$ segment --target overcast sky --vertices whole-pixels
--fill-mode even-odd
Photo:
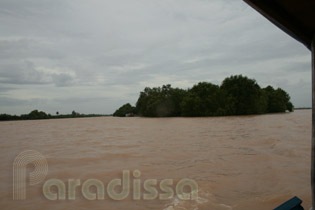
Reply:
[[[170,83],[174,87],[188,88],[200,81],[205,81],[220,84],[224,78],[231,75],[242,74],[255,79],[262,88],[268,85],[285,89],[290,95],[295,107],[311,107],[311,55],[309,50],[276,27],[241,0],[22,0],[0,0],[0,113],[21,114],[37,109],[53,114],[57,111],[61,113],[69,113],[73,110],[82,113],[113,113],[118,107],[127,102],[135,104],[140,92],[147,86],[152,87]]]

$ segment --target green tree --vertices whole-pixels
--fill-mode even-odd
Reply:
[[[154,117],[161,117],[180,116],[181,114],[180,104],[186,92],[184,90],[177,88],[172,88],[170,84],[160,87],[150,88],[146,87],[143,92],[141,92],[136,105],[139,114],[143,116]]]
[[[231,104],[233,111],[235,112],[231,114],[241,115],[254,114],[258,114],[265,113],[267,109],[266,99],[260,87],[254,79],[250,79],[245,76],[240,75],[236,75],[227,78],[222,82],[221,89],[225,91],[230,98],[231,96],[231,102],[234,104]]]
[[[128,103],[126,104],[125,104],[118,109],[113,113],[113,116],[124,117],[127,115],[125,114],[129,114],[131,113],[136,114],[136,108],[132,106]]]
[[[245,76],[239,75],[232,75],[224,80],[220,86],[205,82],[201,82],[195,85],[191,88],[187,90],[176,88],[172,88],[171,85],[164,85],[161,87],[146,87],[140,94],[136,106],[138,113],[143,116],[152,117],[188,116],[211,116],[234,115],[261,114],[269,112],[283,112],[287,110],[292,111],[294,107],[290,100],[289,95],[283,90],[279,88],[275,91],[271,86],[261,89],[254,79],[250,79]]]
[[[73,109],[72,114],[71,112],[72,117],[76,117],[77,115],[77,114]]]
[[[31,111],[28,115],[23,115],[22,114],[23,118],[28,119],[48,119],[49,117],[45,112],[36,110]]]
[[[187,116],[212,116],[217,115],[217,113],[220,107],[220,89],[218,85],[216,85],[206,82],[201,82],[196,85],[195,85],[191,88],[183,99],[181,104],[182,114],[182,115]]]
[[[284,89],[279,88],[275,90],[273,87],[269,86],[267,86],[267,87],[263,89],[267,97],[267,107],[268,113],[283,112],[284,112],[287,110],[291,112],[293,111],[293,105],[290,101],[290,97],[288,93],[283,90]]]

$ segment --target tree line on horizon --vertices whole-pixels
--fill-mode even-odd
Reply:
[[[115,111],[112,115],[123,117],[127,114],[131,113],[146,117],[172,117],[183,116],[190,117],[213,116],[244,115],[272,113],[284,112],[288,111],[293,112],[294,106],[290,101],[290,97],[287,92],[280,88],[275,89],[270,85],[264,88],[260,87],[255,80],[242,75],[234,75],[225,78],[220,86],[207,82],[200,82],[192,87],[187,89],[173,88],[170,84],[152,88],[146,87],[140,94],[135,106],[130,105],[129,103],[125,104]]]
[[[92,114],[81,114],[73,110],[71,114],[59,114],[58,110],[55,115],[48,114],[42,111],[34,110],[27,114],[23,114],[19,116],[18,115],[0,114],[0,121],[19,120],[28,120],[47,119],[51,119],[70,118],[74,118],[91,117],[104,116],[106,115]]]

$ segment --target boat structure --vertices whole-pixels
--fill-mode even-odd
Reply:
[[[292,0],[243,0],[248,4],[274,24],[289,35],[301,43],[312,52],[312,137],[311,160],[311,187],[312,209],[315,210],[315,140],[315,67],[315,18],[315,0],[298,0],[300,1]],[[299,210],[304,209],[302,206],[302,201],[297,197],[293,197],[273,210]]]

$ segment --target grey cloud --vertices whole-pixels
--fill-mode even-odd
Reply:
[[[0,64],[0,79],[1,83],[9,84],[22,85],[26,85],[35,84],[37,85],[54,84],[57,86],[64,86],[71,85],[74,79],[71,75],[63,73],[56,73],[46,72],[35,69],[34,63],[30,61],[24,61],[20,62],[11,63],[13,62]]]
[[[57,86],[67,86],[71,85],[71,84],[73,81],[73,77],[68,74],[60,73],[62,74],[51,74],[53,83]]]
[[[0,97],[0,107],[7,106],[19,106],[23,105],[22,106],[27,104],[29,102],[26,100],[17,99],[6,97]]]
[[[7,97],[3,96],[4,97],[0,97],[0,107],[8,107],[12,106],[16,107],[23,106],[30,106],[37,105],[45,103],[47,103],[47,99],[37,99],[39,98],[31,99],[20,99]],[[34,107],[33,109],[35,109]]]
[[[282,85],[292,92],[292,101],[303,106],[309,106],[309,93],[304,90],[310,88],[308,71],[311,62],[304,58],[311,54],[301,45],[277,28],[242,1],[228,0],[167,0],[163,1],[123,0],[66,0],[27,0],[23,1],[11,0],[1,0],[0,5],[0,78],[4,94],[11,99],[23,97],[35,103],[22,104],[10,112],[22,112],[32,106],[38,106],[53,112],[60,108],[59,103],[67,104],[64,111],[72,109],[103,113],[110,113],[125,102],[135,102],[139,93],[144,87],[169,83],[185,88],[199,81],[221,82],[224,78],[233,74],[243,74],[254,78],[261,84]],[[80,97],[71,95],[75,92],[83,92]],[[298,85],[298,80],[306,82],[304,86]],[[73,96],[73,100],[59,101]]]
[[[298,73],[305,72],[309,72],[310,74],[311,70],[311,66],[310,62],[295,61],[293,60],[294,61],[291,60],[286,66],[285,71],[288,73],[294,73],[294,72]]]
[[[12,90],[15,90],[17,88],[7,87],[6,87],[2,85],[0,85],[0,95],[3,96],[9,96],[9,93],[8,92]]]
[[[39,39],[35,40],[36,39],[24,38],[16,38],[8,39],[6,38],[2,40],[0,38],[0,60],[8,60],[12,59],[16,60],[17,59],[22,60],[35,58],[37,59],[41,58],[42,59],[48,58],[53,60],[57,59],[61,59],[65,56],[63,52],[61,52],[61,48],[53,49],[53,48],[47,41]]]
[[[0,79],[1,83],[14,84],[44,84],[49,82],[46,79],[44,74],[34,69],[34,65],[33,63],[28,61],[23,61],[25,62],[15,63],[10,63],[0,64]]]

